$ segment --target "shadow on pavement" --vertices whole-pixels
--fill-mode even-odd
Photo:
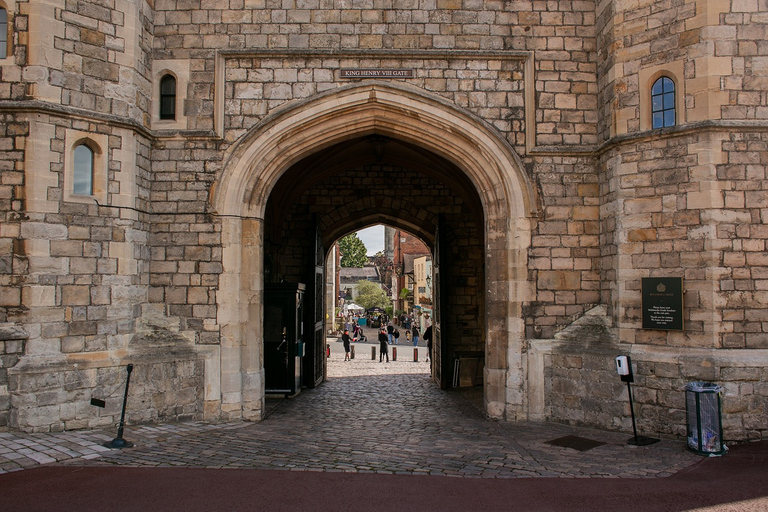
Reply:
[[[313,510],[318,511],[484,511],[666,511],[677,512],[699,510],[711,512],[768,510],[768,441],[734,447],[725,457],[704,459],[685,471],[668,478],[636,479],[559,479],[541,478],[519,479],[479,479],[424,476],[351,474],[344,473],[253,470],[224,470],[180,468],[136,468],[46,467],[0,475],[4,511],[92,510],[127,511],[145,510],[160,511],[266,510],[273,511]]]

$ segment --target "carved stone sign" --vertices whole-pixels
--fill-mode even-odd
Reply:
[[[413,78],[414,74],[414,69],[365,69],[347,68],[340,70],[340,77],[343,78]]]
[[[675,330],[683,330],[683,295],[682,278],[642,278],[642,329]]]

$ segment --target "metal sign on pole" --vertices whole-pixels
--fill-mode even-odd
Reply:
[[[638,446],[646,446],[658,442],[660,439],[643,436],[638,436],[637,432],[632,393],[631,386],[631,382],[635,382],[632,368],[630,356],[618,356],[616,359],[616,366],[617,372],[620,376],[621,380],[627,384],[632,422],[634,436],[627,441],[627,444]]]

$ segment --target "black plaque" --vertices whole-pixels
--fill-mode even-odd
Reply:
[[[671,330],[683,330],[683,293],[682,278],[642,278],[642,329]]]

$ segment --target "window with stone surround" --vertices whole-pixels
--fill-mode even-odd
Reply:
[[[165,130],[183,130],[187,128],[187,118],[184,114],[184,103],[190,77],[190,60],[158,60],[153,62],[152,109],[152,121],[154,129]]]
[[[67,130],[65,135],[64,176],[64,182],[63,199],[68,202],[76,202],[92,204],[96,201],[101,204],[107,204],[108,162],[106,151],[108,147],[108,135],[91,133],[74,130]]]
[[[640,69],[638,73],[639,83],[640,129],[644,131],[662,128],[668,126],[677,126],[684,125],[686,121],[686,113],[684,104],[686,83],[684,79],[684,61],[675,61]],[[655,92],[661,93],[659,99],[656,98]],[[664,120],[673,122],[670,124],[664,124]]]
[[[673,80],[666,76],[662,76],[655,81],[652,87],[651,92],[652,128],[654,129],[672,126],[676,125],[675,92],[675,85]]]
[[[176,80],[174,76],[167,74],[161,79],[160,86],[160,107],[159,118],[162,120],[176,120]]]

